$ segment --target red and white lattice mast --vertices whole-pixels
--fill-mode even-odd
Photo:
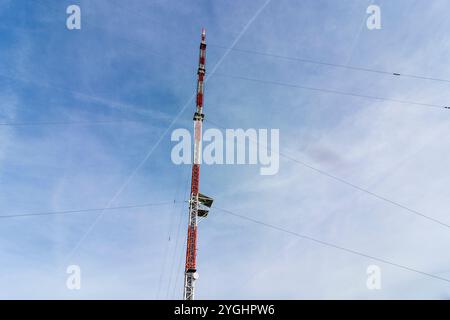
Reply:
[[[185,268],[184,295],[185,300],[194,300],[195,281],[199,278],[196,267],[197,241],[197,223],[198,217],[206,217],[208,213],[208,209],[212,204],[212,199],[199,193],[200,168],[202,147],[202,124],[204,116],[203,111],[204,84],[205,74],[206,50],[206,36],[205,29],[202,29],[200,48],[197,86],[196,107],[196,111],[194,115],[194,147],[190,198],[189,203],[189,219],[187,239],[186,259]]]

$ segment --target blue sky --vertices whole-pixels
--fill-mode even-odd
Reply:
[[[235,42],[235,48],[424,76],[450,78],[449,1],[373,1],[381,7],[382,29],[369,31],[365,26],[366,8],[373,0],[271,0],[245,1],[50,1],[1,1],[0,6],[0,122],[69,122],[73,124],[0,127],[0,207],[1,215],[185,200],[190,176],[190,166],[175,166],[169,158],[173,144],[168,133],[145,159],[173,119],[183,110],[172,128],[191,128],[194,103],[186,104],[195,91],[200,28],[207,28],[207,73],[216,70],[206,84],[205,117],[227,128],[275,128],[280,130],[280,150],[291,156],[397,202],[450,224],[449,207],[450,113],[437,109],[323,93],[234,79],[227,74],[446,106],[450,98],[449,83],[355,71],[224,50]],[[2,219],[0,226],[0,298],[46,298],[181,299],[187,212],[184,202],[163,206],[110,211],[101,216],[89,214]],[[450,279],[450,230],[281,157],[279,174],[261,177],[258,166],[238,165],[202,166],[201,191],[215,198],[216,206],[307,235]],[[197,294],[198,299],[305,298],[372,299],[389,298],[449,298],[450,288],[448,283],[320,245],[213,210],[207,219],[200,223]],[[81,266],[82,288],[76,292],[66,289],[66,268],[70,263]],[[81,5],[82,30],[66,30],[66,9],[69,4]],[[382,290],[366,289],[366,268],[375,263],[382,270]],[[140,120],[117,123],[97,123],[110,120]]]

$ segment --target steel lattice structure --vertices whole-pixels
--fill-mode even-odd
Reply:
[[[189,205],[189,219],[187,239],[186,259],[185,268],[184,295],[185,300],[194,300],[195,282],[198,278],[196,266],[197,244],[197,229],[198,217],[206,217],[208,211],[199,207],[204,206],[210,207],[212,203],[212,199],[199,193],[200,165],[201,161],[202,141],[202,124],[204,117],[203,110],[205,69],[206,55],[206,36],[205,29],[202,29],[201,38],[199,59],[196,104],[196,111],[194,114],[194,147],[192,173],[190,198]]]

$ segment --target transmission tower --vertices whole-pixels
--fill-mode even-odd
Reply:
[[[202,123],[204,118],[203,109],[204,86],[206,54],[206,34],[205,29],[202,29],[201,38],[199,59],[197,88],[196,105],[196,111],[194,114],[194,147],[190,197],[189,204],[189,217],[187,241],[184,288],[184,300],[194,300],[195,282],[198,278],[196,265],[197,245],[197,233],[198,217],[206,217],[208,214],[208,208],[212,206],[213,199],[204,195],[199,192],[200,169],[202,146]]]

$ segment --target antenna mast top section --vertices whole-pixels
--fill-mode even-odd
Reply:
[[[202,37],[202,41],[205,41],[206,33],[206,29],[204,28],[203,27],[201,33]]]
[[[197,91],[196,108],[196,112],[194,116],[194,120],[200,119],[202,122],[204,117],[202,113],[203,103],[203,95],[204,89],[203,87],[205,74],[206,72],[205,68],[206,56],[206,32],[205,28],[202,28],[201,35],[201,39],[199,55],[199,63],[198,70],[197,75],[198,73]]]

